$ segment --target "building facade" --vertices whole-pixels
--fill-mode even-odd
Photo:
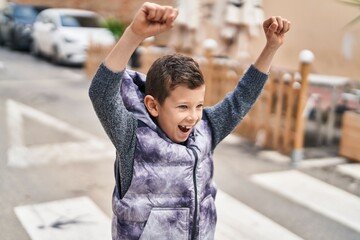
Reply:
[[[263,6],[266,17],[279,15],[289,19],[292,23],[292,28],[286,38],[286,42],[274,59],[274,65],[294,70],[298,69],[299,61],[298,56],[301,50],[306,49],[311,50],[315,55],[312,72],[322,74],[346,76],[351,78],[360,82],[360,21],[356,24],[349,26],[345,26],[360,14],[358,8],[350,6],[336,0],[319,0],[315,1],[311,0],[294,1],[280,0],[263,0]],[[11,0],[18,3],[48,5],[54,7],[68,7],[87,9],[96,11],[106,18],[116,18],[126,24],[130,22],[136,11],[144,1],[138,0],[109,0],[105,1],[93,0]],[[257,56],[264,44],[265,38],[261,35],[251,40],[250,45],[250,56],[253,58]],[[151,0],[160,4],[176,5],[176,0]],[[209,37],[216,38],[213,29],[207,32]],[[209,0],[201,0],[205,2],[212,2]]]
[[[64,0],[60,1],[56,0],[13,0],[9,1],[22,4],[45,5],[52,7],[75,8],[85,9],[95,11],[101,15],[106,18],[115,18],[125,23],[129,23],[131,21],[132,17],[141,4],[146,1],[136,0],[108,0],[104,1],[94,0]],[[174,2],[171,0],[153,0],[152,2],[163,4],[171,4]]]

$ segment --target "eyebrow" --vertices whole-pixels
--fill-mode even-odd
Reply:
[[[180,101],[176,103],[177,105],[186,104],[187,105],[192,104],[190,102]],[[200,104],[204,104],[204,100],[197,102],[196,105]]]

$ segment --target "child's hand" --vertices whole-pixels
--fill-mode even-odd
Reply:
[[[266,37],[268,46],[271,47],[277,48],[281,46],[284,41],[285,36],[286,35],[284,34],[290,30],[290,26],[291,22],[286,19],[279,16],[277,17],[271,17],[263,22],[263,27]]]
[[[141,7],[136,14],[131,24],[130,23],[130,28],[132,32],[141,37],[144,38],[150,37],[166,31],[173,27],[176,18],[178,14],[178,10],[170,6],[161,6],[157,4],[153,3],[145,2]]]

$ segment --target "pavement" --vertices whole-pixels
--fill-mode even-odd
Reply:
[[[80,70],[50,65],[44,61],[18,52],[2,51],[0,55],[3,59],[5,69],[0,76],[0,171],[0,240],[38,240],[59,239],[74,240],[85,239],[89,240],[110,239],[111,199],[114,184],[113,171],[114,150],[97,119],[88,99],[87,92],[89,82]],[[245,139],[231,134],[221,142],[214,152],[214,178],[218,188],[216,201],[218,216],[216,239],[223,240],[251,239],[256,240],[290,239],[329,240],[360,240],[360,196],[359,163],[350,161],[338,155],[338,138],[331,146],[317,145],[310,141],[312,137],[306,133],[306,144],[304,150],[304,159],[296,166],[292,166],[290,157],[271,150],[258,148]],[[41,78],[37,77],[40,70]]]
[[[350,161],[338,155],[335,146],[321,146],[304,148],[305,158],[295,166],[291,163],[291,158],[271,150],[258,148],[247,140],[232,134],[223,140],[214,153],[215,167],[215,180],[220,191],[216,201],[218,212],[218,222],[216,239],[227,239],[231,240],[240,239],[264,239],[268,240],[277,239],[333,239],[360,239],[360,192],[359,163]]]
[[[355,195],[360,196],[360,163],[355,161],[350,160],[338,154],[338,145],[307,147],[303,148],[304,158],[294,166],[294,165],[290,156],[284,155],[276,151],[267,149],[261,149],[242,137],[232,134],[224,140],[224,144],[236,144],[241,150],[246,152],[252,156],[255,161],[267,162],[287,168],[291,169],[295,169],[313,176],[328,183],[336,186]]]

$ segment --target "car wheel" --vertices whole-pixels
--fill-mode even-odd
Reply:
[[[33,41],[35,40],[31,41],[30,46],[30,54],[36,57],[40,56],[40,52],[38,47],[35,41]]]
[[[0,33],[0,46],[4,46],[5,44],[3,37],[2,37]]]
[[[10,37],[10,40],[9,45],[10,43],[10,48],[13,50],[17,50],[18,48],[16,37],[14,32],[13,31]]]
[[[59,55],[59,51],[57,46],[54,46],[53,48],[53,52],[51,57],[51,61],[55,64],[61,64],[61,60]]]

